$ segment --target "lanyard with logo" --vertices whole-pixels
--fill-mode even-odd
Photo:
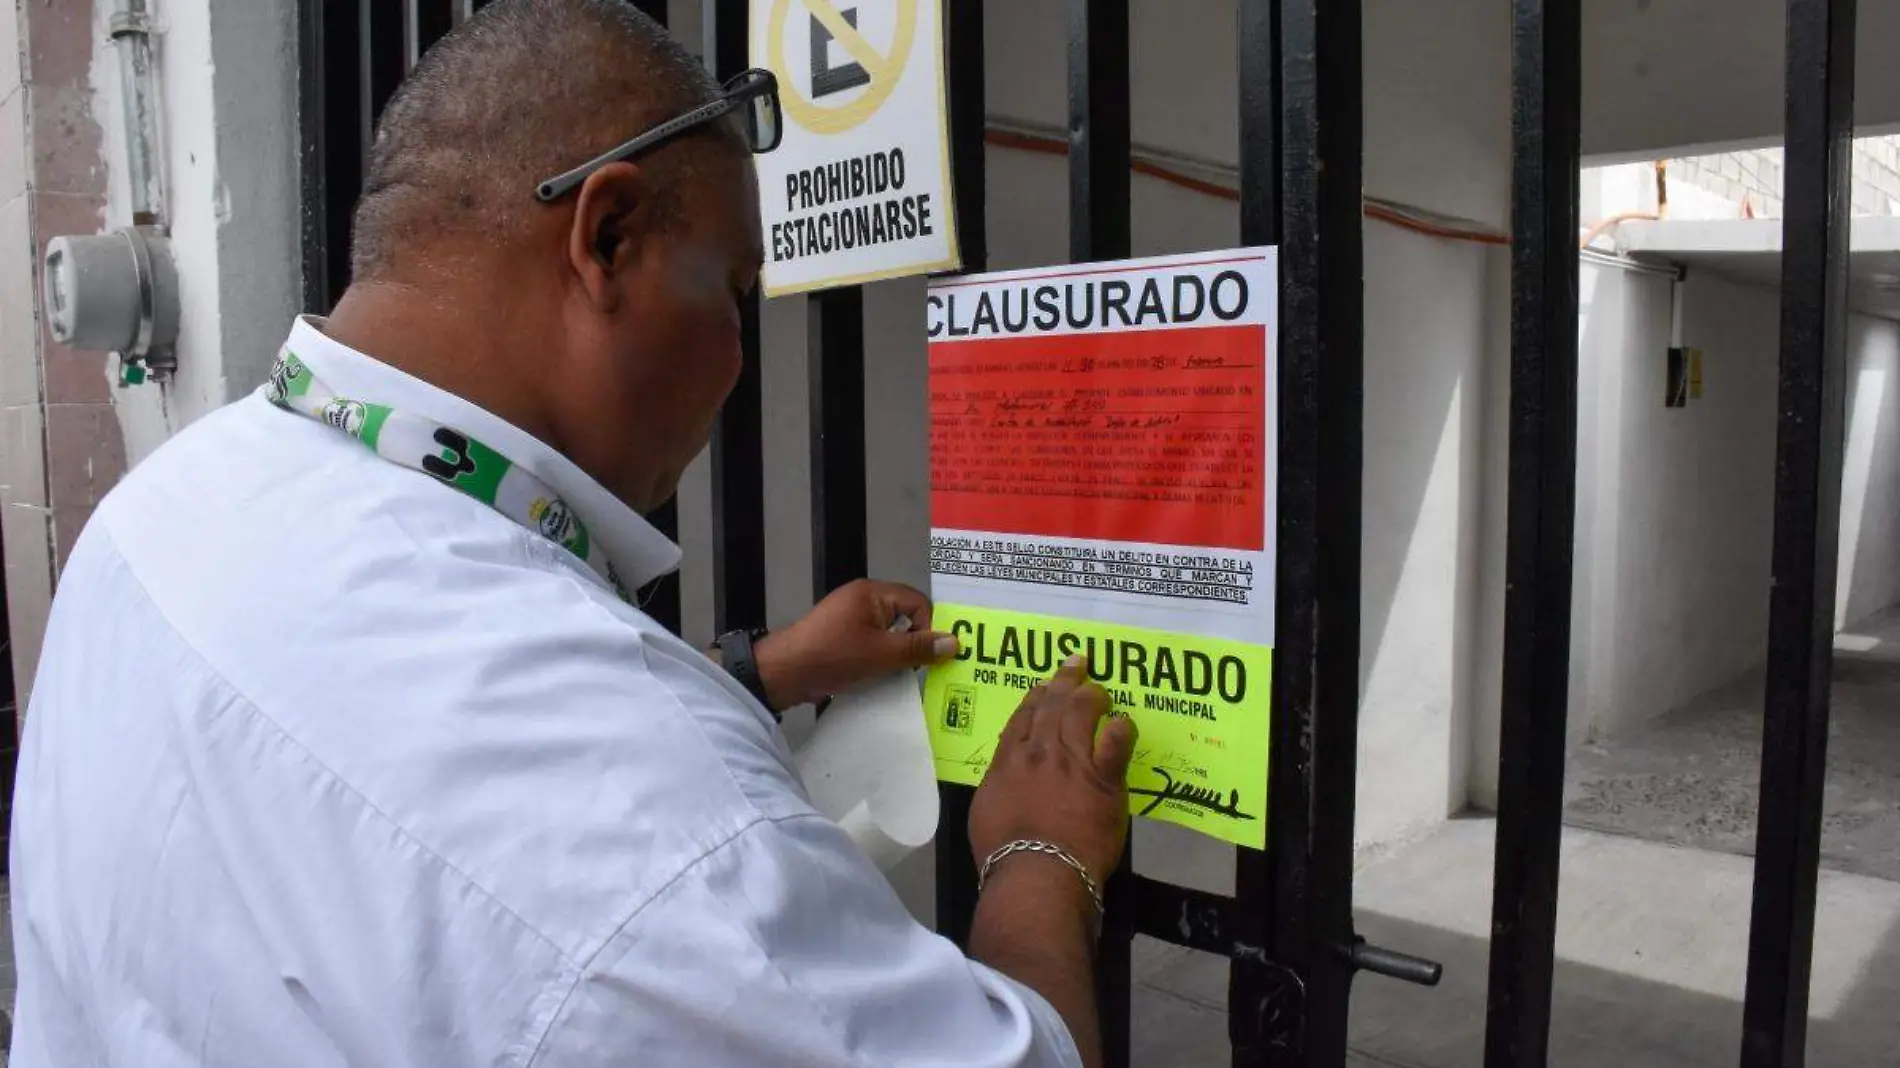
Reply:
[[[303,361],[287,349],[279,355],[262,390],[271,404],[312,418],[354,438],[388,461],[429,475],[491,507],[526,528],[562,546],[600,575],[624,599],[631,601],[611,562],[572,509],[542,480],[487,445],[459,431],[413,413],[341,396],[317,377]]]

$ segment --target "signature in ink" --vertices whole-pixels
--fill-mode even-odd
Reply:
[[[995,411],[1012,413],[1021,412],[1046,412],[1050,410],[1051,401],[1044,399],[1028,400],[1011,397],[1000,397],[995,403]]]
[[[980,746],[973,749],[962,757],[952,762],[979,772],[985,771],[991,762],[991,755],[985,751],[984,747]]]
[[[1105,418],[1105,429],[1150,429],[1173,426],[1179,424],[1183,418],[1179,415],[1164,415],[1130,416],[1109,414]]]
[[[1223,801],[1218,790],[1196,786],[1190,783],[1178,782],[1162,767],[1152,767],[1153,771],[1165,780],[1162,790],[1129,789],[1131,795],[1154,798],[1138,815],[1148,815],[1163,804],[1170,803],[1202,809],[1230,818],[1252,821],[1258,817],[1240,811],[1238,790],[1230,790],[1227,800]]]
[[[1192,762],[1186,757],[1172,749],[1157,751],[1149,748],[1137,749],[1133,757],[1133,762],[1137,764],[1147,764],[1159,771],[1179,772],[1185,775],[1196,775],[1206,778],[1205,768]]]

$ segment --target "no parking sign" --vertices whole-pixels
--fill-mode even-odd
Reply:
[[[946,119],[941,0],[753,0],[751,10],[752,61],[776,74],[786,126],[781,147],[757,160],[766,250],[763,288],[773,296],[958,268]]]

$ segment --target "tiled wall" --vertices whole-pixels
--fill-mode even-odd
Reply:
[[[52,341],[38,313],[39,263],[48,237],[101,229],[107,178],[100,128],[93,118],[90,76],[95,40],[92,0],[0,0],[0,520],[13,665],[24,709],[58,569],[97,502],[125,470],[125,459],[102,354],[77,352]]]
[[[1775,148],[1678,159],[1668,161],[1668,177],[1672,184],[1679,182],[1696,187],[1738,204],[1747,198],[1757,218],[1779,218],[1782,212],[1783,149]]]
[[[1669,181],[1689,184],[1738,204],[1747,197],[1757,218],[1780,218],[1783,212],[1783,151],[1780,147],[1668,160]],[[1853,161],[1852,210],[1855,215],[1900,216],[1900,136],[1862,138],[1855,142]]]
[[[1890,136],[1858,140],[1853,164],[1854,174],[1853,210],[1856,215],[1900,215],[1900,137]]]

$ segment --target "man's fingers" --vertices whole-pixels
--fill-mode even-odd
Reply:
[[[1131,717],[1119,716],[1108,719],[1096,737],[1093,757],[1096,770],[1105,780],[1119,787],[1124,786],[1128,769],[1138,737],[1138,731]]]
[[[1079,654],[1070,657],[1063,663],[1048,684],[1052,692],[1063,693],[1076,688],[1088,681],[1088,659],[1084,656]]]
[[[1070,740],[1070,730],[1063,725],[1078,704],[1086,708],[1099,698],[1106,708],[1106,695],[1090,684],[1085,657],[1076,656],[1070,658],[1043,687],[1046,694],[1034,726],[1035,735],[1051,745],[1074,745]],[[1095,692],[1091,695],[1077,692],[1084,689]],[[1080,751],[1088,751],[1085,744]]]
[[[1046,693],[1043,687],[1038,686],[1030,690],[1024,697],[1006,725],[1000,737],[1002,742],[1013,742],[1027,739],[1033,731],[1038,708]]]
[[[959,651],[959,640],[951,634],[918,629],[894,635],[904,667],[922,667],[936,664],[952,659]]]
[[[1087,757],[1092,751],[1098,726],[1111,709],[1109,694],[1099,686],[1086,684],[1076,688],[1067,695],[1060,709],[1058,729],[1062,744],[1080,757]]]
[[[878,582],[878,596],[885,609],[886,627],[901,618],[908,619],[914,631],[927,632],[931,626],[932,603],[926,594],[916,589],[900,583]]]

